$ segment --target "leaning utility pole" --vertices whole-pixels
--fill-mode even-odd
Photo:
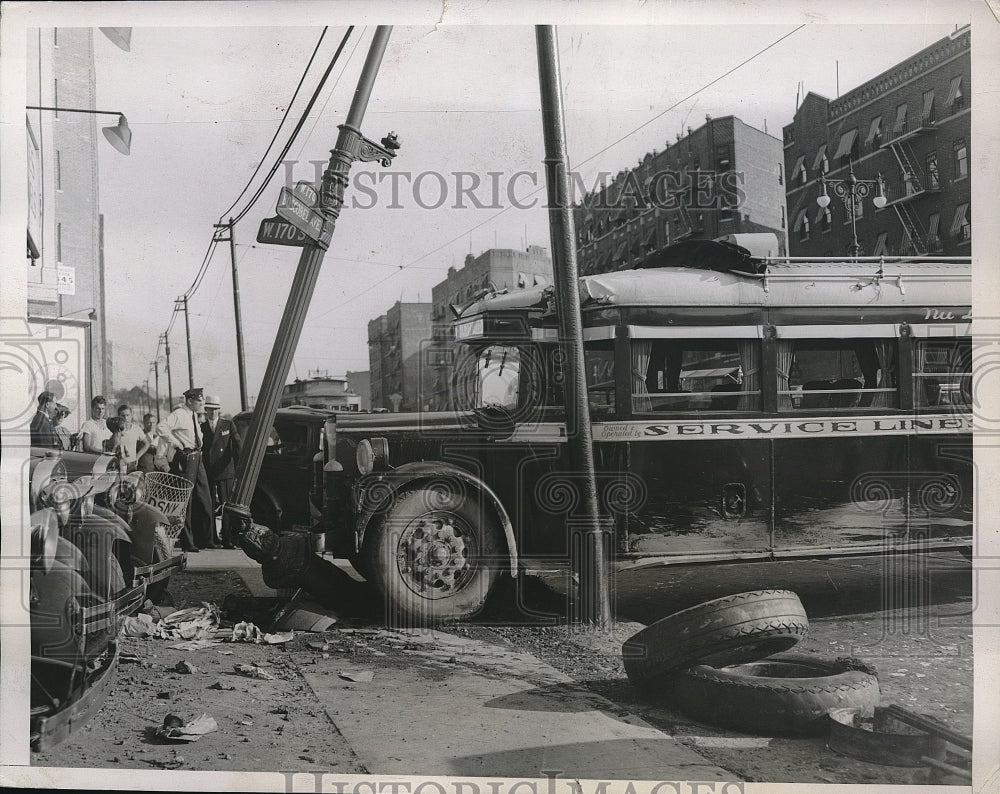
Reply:
[[[607,563],[608,543],[599,514],[583,340],[574,218],[570,198],[569,170],[557,40],[555,26],[536,26],[536,40],[543,123],[546,181],[555,293],[561,345],[565,356],[565,373],[564,392],[566,405],[567,449],[572,470],[581,476],[583,520],[570,529],[575,571],[578,575],[578,620],[602,626],[610,622],[610,605]]]
[[[172,391],[172,379],[170,365],[170,350],[168,333],[164,332],[163,336],[165,345],[165,364],[168,389],[168,413],[173,410],[174,406]]]
[[[223,520],[249,556],[262,562],[276,559],[278,546],[292,541],[253,524],[249,507],[260,471],[270,429],[274,421],[283,384],[287,378],[326,250],[342,207],[350,169],[354,161],[377,161],[388,167],[399,146],[394,132],[383,138],[381,145],[365,138],[360,128],[392,27],[377,26],[345,123],[339,126],[339,135],[318,194],[310,186],[297,186],[295,192],[283,187],[278,202],[278,214],[302,231],[308,238],[305,242],[249,425],[244,437],[230,500],[224,507]],[[310,554],[312,565],[332,564]]]
[[[158,359],[154,359],[153,363],[155,380],[156,398],[156,410],[157,422],[161,421],[161,401],[159,387],[159,366]]]

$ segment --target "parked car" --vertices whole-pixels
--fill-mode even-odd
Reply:
[[[101,483],[91,475],[71,481],[62,457],[32,453],[30,473],[31,521],[29,595],[31,630],[30,742],[33,749],[42,750],[55,745],[88,720],[101,707],[114,680],[118,662],[118,639],[122,618],[135,612],[145,599],[146,582],[126,583],[118,557],[130,552],[127,531],[122,538],[121,527],[89,512]]]

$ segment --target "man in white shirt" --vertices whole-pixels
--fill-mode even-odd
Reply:
[[[82,451],[100,454],[106,452],[105,444],[111,440],[113,434],[105,419],[106,409],[106,401],[103,396],[97,395],[91,400],[91,407],[92,417],[82,424],[79,435]]]
[[[139,426],[134,424],[132,420],[132,408],[126,404],[120,404],[117,411],[119,421],[118,438],[118,448],[126,471],[131,472],[137,468],[139,458],[146,452],[149,447],[145,434]]]
[[[204,410],[204,396],[202,388],[191,388],[184,392],[185,403],[172,411],[157,427],[158,434],[175,449],[170,471],[189,480],[194,486],[188,505],[184,530],[179,541],[180,548],[185,551],[196,552],[203,548],[219,548],[214,541],[214,519],[212,513],[212,500],[206,472],[202,460],[202,437],[197,415]]]

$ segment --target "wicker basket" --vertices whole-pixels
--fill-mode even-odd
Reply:
[[[193,490],[193,484],[185,478],[173,474],[161,472],[147,472],[143,479],[144,501],[160,510],[169,518],[179,519],[182,526],[185,516],[187,505]],[[171,525],[177,524],[173,519]]]

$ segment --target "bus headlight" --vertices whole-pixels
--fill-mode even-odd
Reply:
[[[376,471],[385,471],[389,465],[388,443],[385,438],[363,439],[358,445],[356,456],[356,462],[358,470],[361,474],[366,475]]]

